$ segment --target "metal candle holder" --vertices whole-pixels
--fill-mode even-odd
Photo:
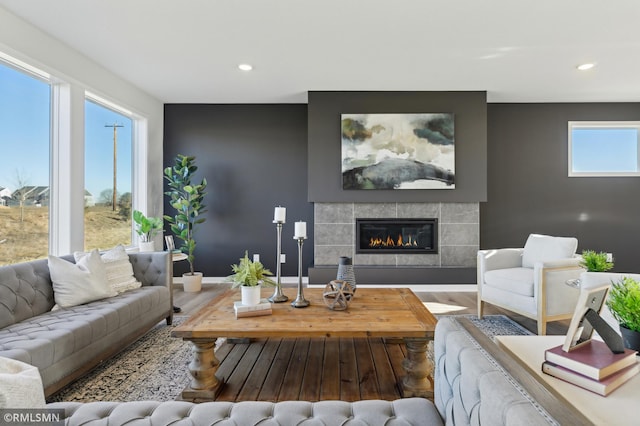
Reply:
[[[274,303],[279,303],[287,301],[288,297],[282,293],[281,278],[281,237],[283,225],[284,221],[279,221],[273,220],[277,228],[277,242],[276,275],[276,287],[274,293],[268,300]]]
[[[303,292],[302,281],[302,250],[305,238],[307,237],[293,237],[298,240],[298,285],[297,296],[295,300],[290,304],[296,308],[301,308],[309,306],[310,302],[304,298]]]

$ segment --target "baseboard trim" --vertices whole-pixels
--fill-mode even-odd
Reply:
[[[383,285],[377,284],[365,284],[357,283],[357,288],[379,288],[383,287],[390,288],[409,288],[413,291],[428,292],[477,292],[477,284],[387,284]],[[225,277],[203,277],[202,285],[212,285],[224,283]],[[298,277],[281,277],[281,284],[289,286],[298,284]],[[323,288],[324,284],[309,284],[308,277],[302,277],[303,286],[311,288]],[[174,283],[178,284],[182,284],[182,277],[174,277]]]

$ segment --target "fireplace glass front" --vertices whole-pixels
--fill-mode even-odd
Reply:
[[[392,253],[396,254],[405,253],[414,253],[434,254],[438,253],[437,229],[438,223],[437,218],[417,219],[395,219],[356,219],[356,253],[367,254],[373,254]]]

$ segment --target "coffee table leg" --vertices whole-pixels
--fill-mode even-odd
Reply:
[[[433,399],[433,380],[431,373],[433,367],[431,362],[427,357],[427,351],[429,339],[424,338],[405,338],[404,340],[407,351],[407,355],[402,364],[407,376],[403,378],[401,391],[403,397],[423,397]]]
[[[214,353],[216,338],[209,339],[184,339],[192,342],[192,350],[193,358],[189,365],[189,370],[192,376],[191,385],[184,389],[182,393],[182,399],[187,400],[214,400],[216,396],[221,389],[223,382],[218,379],[215,375],[219,366],[219,362]]]

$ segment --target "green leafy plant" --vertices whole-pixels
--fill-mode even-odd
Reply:
[[[194,231],[197,225],[203,223],[206,219],[200,216],[207,211],[203,203],[207,181],[203,178],[200,184],[192,183],[193,176],[197,169],[194,156],[179,155],[175,158],[173,166],[165,168],[164,175],[170,189],[164,194],[170,197],[170,205],[177,211],[174,216],[165,215],[164,219],[170,224],[171,231],[183,242],[179,249],[186,254],[190,267],[190,274],[195,275],[194,264],[196,243]]]
[[[640,332],[640,282],[630,277],[624,277],[618,282],[613,282],[609,294],[606,304],[613,316],[618,322],[622,326],[628,329]]]
[[[156,217],[147,217],[140,211],[134,209],[133,216],[133,220],[136,224],[136,232],[141,238],[141,242],[151,242],[155,236],[163,231],[163,222],[162,218]]]
[[[259,261],[251,261],[246,250],[244,257],[239,259],[241,261],[237,264],[231,265],[234,274],[227,277],[226,280],[232,282],[232,289],[241,286],[256,286],[260,284],[268,286],[275,286],[277,283],[268,277],[274,275]]]
[[[607,261],[607,253],[603,252],[598,253],[592,250],[586,250],[582,252],[582,258],[581,265],[586,268],[590,272],[605,272],[613,268],[614,264]]]

